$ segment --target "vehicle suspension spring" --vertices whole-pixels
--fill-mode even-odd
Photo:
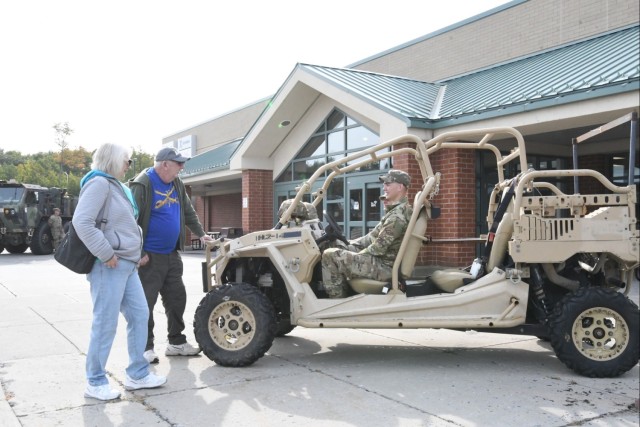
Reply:
[[[550,313],[550,305],[549,301],[546,296],[543,285],[544,279],[541,269],[539,265],[533,265],[531,268],[532,286],[535,296],[541,306],[543,315],[545,320],[547,319]]]

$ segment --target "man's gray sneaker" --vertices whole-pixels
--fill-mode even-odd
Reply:
[[[201,350],[199,347],[195,347],[188,343],[185,343],[180,345],[176,345],[168,344],[165,354],[167,356],[193,356],[198,354]]]

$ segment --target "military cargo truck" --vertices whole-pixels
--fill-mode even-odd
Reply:
[[[53,244],[48,219],[53,213],[53,208],[60,208],[65,231],[77,204],[77,197],[69,195],[66,189],[53,187],[49,188],[33,184],[20,183],[14,180],[6,181],[0,179],[0,253],[4,250],[10,253],[24,253],[29,247],[34,255],[44,255],[53,253]]]

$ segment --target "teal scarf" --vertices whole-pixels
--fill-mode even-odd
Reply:
[[[91,170],[81,179],[80,184],[81,189],[88,181],[97,176],[102,176],[108,179],[111,179],[115,181],[120,185],[131,204],[133,208],[134,212],[134,216],[137,220],[139,214],[139,210],[137,205],[129,188],[119,181],[114,177],[102,171],[98,170]]]

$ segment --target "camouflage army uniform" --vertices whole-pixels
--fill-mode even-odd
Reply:
[[[51,215],[48,221],[50,227],[53,243],[53,247],[56,251],[60,242],[64,236],[64,233],[62,223],[62,218],[58,215]]]
[[[395,205],[387,207],[385,215],[373,230],[361,238],[351,241],[348,248],[331,248],[324,251],[322,255],[322,272],[324,289],[331,298],[340,298],[348,296],[349,290],[347,280],[356,277],[364,277],[376,280],[385,281],[390,279],[393,265],[412,213],[412,207],[408,204],[408,200],[405,196]]]

